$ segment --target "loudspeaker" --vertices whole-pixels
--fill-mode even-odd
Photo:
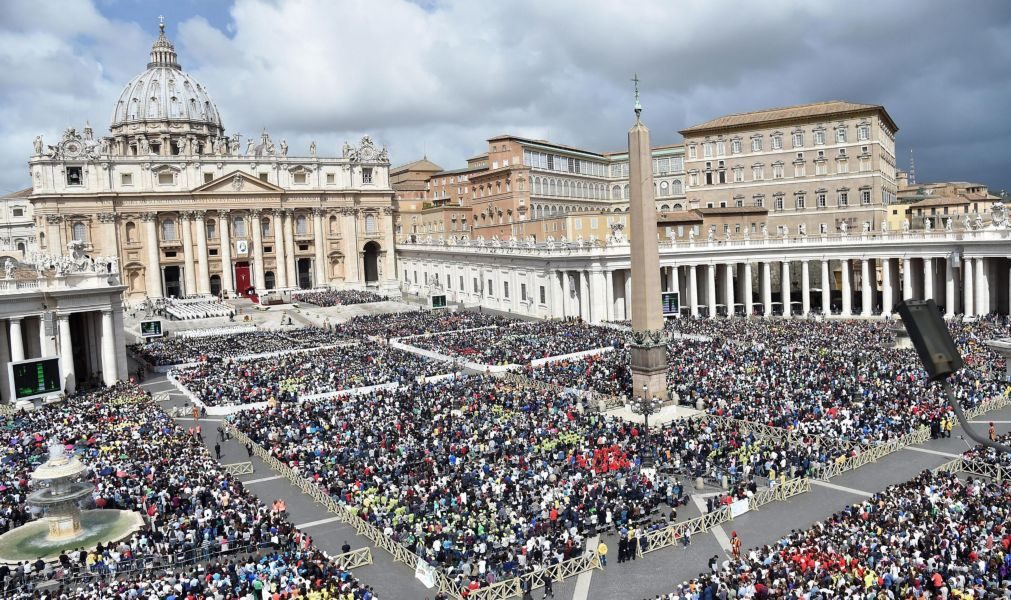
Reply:
[[[903,300],[896,305],[896,309],[922,362],[930,380],[935,381],[946,378],[962,367],[964,363],[936,304],[933,300]]]

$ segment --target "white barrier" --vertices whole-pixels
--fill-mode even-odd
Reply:
[[[219,335],[227,335],[257,331],[256,325],[240,325],[234,326],[194,329],[192,330],[174,330],[173,335],[177,337],[188,338],[209,337]]]
[[[529,363],[533,368],[547,363],[564,361],[565,360],[572,360],[605,353],[615,350],[614,346],[609,346],[563,355],[554,356],[533,360]]]

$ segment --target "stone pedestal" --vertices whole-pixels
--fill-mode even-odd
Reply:
[[[630,361],[632,376],[633,395],[640,396],[645,383],[649,398],[656,397],[665,402],[669,400],[666,378],[668,367],[666,344],[661,342],[647,342],[646,344],[630,346]]]

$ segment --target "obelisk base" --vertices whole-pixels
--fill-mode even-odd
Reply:
[[[669,400],[667,382],[667,374],[669,367],[667,357],[667,348],[665,343],[649,343],[640,345],[631,345],[629,349],[631,358],[630,365],[633,386],[632,393],[635,398],[642,395],[644,383],[649,398],[656,397],[666,404]]]

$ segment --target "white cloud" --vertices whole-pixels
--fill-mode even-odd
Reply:
[[[885,104],[902,129],[898,143],[916,146],[921,178],[980,179],[1008,186],[1008,158],[972,156],[972,149],[993,147],[978,141],[1007,138],[1011,125],[1001,108],[1011,91],[1011,4],[982,0],[973,11],[947,10],[941,0],[842,4],[799,0],[735,2],[644,0],[632,4],[605,0],[514,0],[510,2],[370,0],[235,0],[230,22],[218,29],[198,14],[179,23],[175,41],[184,68],[204,84],[218,104],[228,131],[254,137],[263,127],[298,149],[317,139],[322,151],[337,152],[341,142],[367,132],[389,146],[394,162],[410,161],[424,153],[447,168],[461,167],[463,159],[486,149],[485,138],[507,131],[601,151],[620,150],[631,119],[631,74],[637,71],[643,80],[643,101],[656,144],[680,141],[677,129],[725,113],[836,98]],[[144,67],[151,38],[138,25],[104,18],[87,0],[67,2],[14,2],[0,29],[0,130],[9,142],[1,152],[0,189],[13,189],[27,182],[24,166],[33,135],[44,131],[48,138],[89,118],[98,133],[104,129],[121,86]]]

